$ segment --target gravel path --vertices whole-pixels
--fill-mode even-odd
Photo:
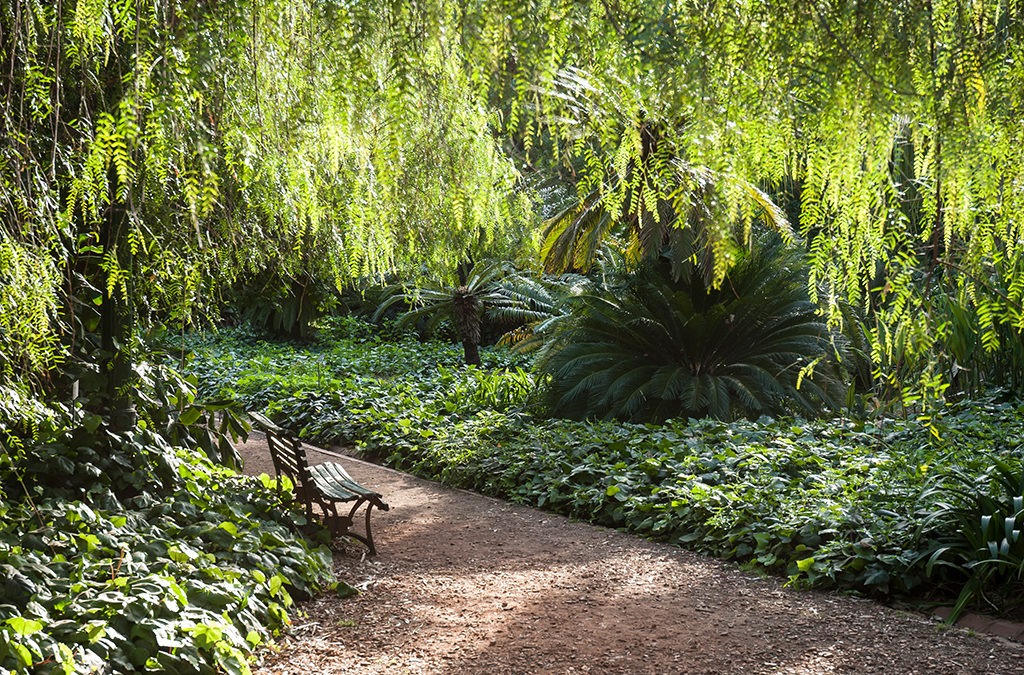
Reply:
[[[374,514],[378,557],[366,558],[359,547],[342,543],[335,557],[336,574],[364,591],[354,598],[323,597],[305,604],[290,636],[282,640],[280,652],[267,655],[257,674],[496,673],[1024,673],[1024,644],[945,628],[919,615],[900,612],[863,599],[783,588],[780,580],[742,572],[733,565],[534,509],[509,504],[347,458],[344,462],[357,481],[382,491],[393,510]],[[272,472],[265,442],[256,435],[240,448],[249,473]],[[331,455],[310,451],[311,462],[336,459]]]

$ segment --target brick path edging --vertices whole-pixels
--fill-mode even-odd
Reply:
[[[973,613],[965,613],[958,619],[954,625],[959,628],[970,630],[980,633],[998,636],[1018,642],[1024,643],[1024,624]],[[952,607],[939,607],[931,610],[931,617],[945,622],[952,613]]]

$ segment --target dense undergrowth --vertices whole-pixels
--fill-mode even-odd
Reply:
[[[200,355],[192,367],[206,392],[238,397],[246,406],[268,410],[278,421],[324,443],[354,443],[362,453],[414,473],[738,561],[785,576],[798,585],[852,589],[875,595],[942,599],[961,592],[960,607],[973,603],[1008,611],[1020,597],[1024,547],[1020,534],[1024,513],[1024,406],[994,400],[959,403],[929,422],[896,419],[808,421],[764,418],[757,421],[672,420],[662,426],[546,419],[537,414],[533,375],[515,366],[515,358],[497,350],[485,355],[485,369],[458,369],[456,348],[410,341],[385,342],[363,333],[304,346],[265,343],[238,332],[195,342]]]
[[[189,425],[172,419],[177,434],[155,433],[153,415],[144,415],[140,426],[129,432],[114,433],[100,416],[57,405],[47,406],[2,388],[0,400],[0,672],[72,673],[87,672],[118,673],[149,672],[248,673],[253,652],[289,624],[288,611],[294,599],[330,586],[330,555],[325,547],[310,544],[290,526],[304,517],[281,506],[268,478],[243,477],[215,463],[195,443],[171,444],[188,436]]]

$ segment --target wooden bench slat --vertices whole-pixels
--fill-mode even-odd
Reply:
[[[350,483],[354,485],[359,485],[344,468],[342,465],[334,462],[329,462],[315,466],[330,467],[324,470],[329,473],[331,479],[339,482]]]
[[[341,494],[346,492],[352,496],[347,499],[354,499],[360,497],[370,498],[375,497],[380,498],[382,495],[357,483],[351,478],[340,464],[331,462],[322,464],[310,466],[310,471],[315,482],[322,486],[328,486]]]

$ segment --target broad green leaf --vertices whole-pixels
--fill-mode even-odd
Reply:
[[[188,426],[197,422],[203,414],[203,409],[190,406],[183,411],[179,417],[179,422],[184,425]]]
[[[93,620],[88,622],[83,626],[90,643],[95,643],[107,634],[107,622],[100,620]]]
[[[815,561],[815,557],[809,557],[797,561],[796,563],[798,568],[801,572],[807,572],[812,569]]]
[[[5,623],[13,629],[19,636],[29,636],[42,630],[44,624],[40,621],[19,616],[7,618]]]

